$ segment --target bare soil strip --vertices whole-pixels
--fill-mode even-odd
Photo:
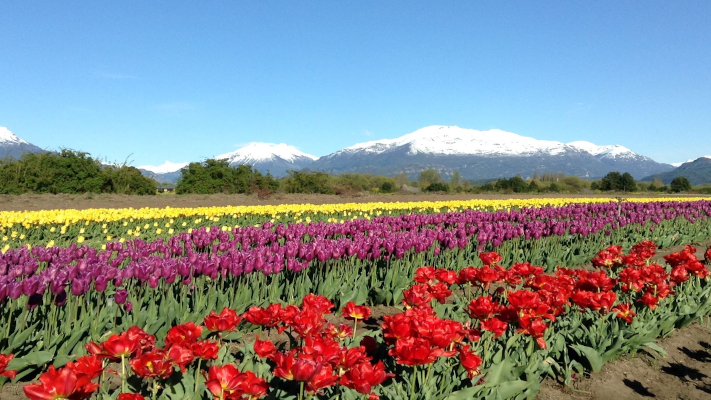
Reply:
[[[672,197],[668,194],[661,195],[643,194],[611,194],[607,195],[589,194],[582,195],[560,194],[523,195],[507,194],[404,194],[378,195],[369,193],[345,195],[291,194],[277,193],[263,199],[255,195],[229,195],[225,194],[203,195],[186,195],[164,194],[153,196],[119,195],[113,194],[83,194],[79,195],[61,194],[54,195],[48,194],[0,195],[0,211],[12,211],[64,209],[109,208],[140,208],[147,207],[164,208],[168,206],[175,208],[184,207],[235,206],[244,205],[314,204],[359,203],[374,202],[395,202],[440,201],[483,199],[558,198],[624,197]],[[698,195],[679,195],[680,199],[691,196],[698,197]]]

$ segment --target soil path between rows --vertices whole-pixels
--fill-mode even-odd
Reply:
[[[225,194],[203,195],[186,195],[164,194],[153,196],[119,195],[113,194],[79,194],[75,195],[65,194],[42,194],[0,195],[0,211],[22,211],[66,209],[109,208],[137,208],[149,207],[162,208],[228,206],[253,205],[307,204],[334,204],[345,203],[390,202],[441,201],[483,199],[559,198],[621,197],[655,197],[649,194],[615,194],[601,195],[593,194],[577,195],[565,194],[555,195],[551,194],[531,195],[495,194],[404,194],[380,195],[367,193],[346,195],[296,194],[276,193],[266,198],[260,198],[255,195],[229,195]],[[669,193],[656,197],[670,197]],[[689,195],[679,195],[680,200]]]

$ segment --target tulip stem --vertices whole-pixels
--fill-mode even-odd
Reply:
[[[299,399],[297,400],[301,400],[303,399],[304,387],[304,381],[301,381],[300,384]]]
[[[412,400],[414,399],[415,391],[415,385],[417,378],[417,365],[413,365],[413,372],[412,376],[411,385],[410,400]]]
[[[354,319],[353,336],[354,341],[356,339],[356,335],[358,319]]]
[[[152,380],[153,385],[152,386],[152,400],[156,400],[156,396],[158,388],[157,380],[158,379],[154,378]]]
[[[430,363],[428,368],[425,380],[423,386],[423,388],[426,388],[430,377],[430,375],[434,362]]]
[[[126,393],[126,379],[125,360],[125,355],[121,354],[121,367],[122,369],[121,373],[122,387],[122,393]]]
[[[198,388],[198,381],[201,364],[202,359],[198,358],[198,362],[197,367],[195,374],[195,381],[194,390],[194,394],[197,394]]]

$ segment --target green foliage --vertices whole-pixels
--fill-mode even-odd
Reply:
[[[283,179],[281,184],[283,190],[287,193],[325,194],[334,194],[334,190],[330,182],[330,177],[327,173],[312,171],[289,171],[289,176]]]
[[[434,183],[438,183],[442,181],[440,173],[434,169],[428,169],[420,172],[419,179],[420,187],[425,188],[430,185]]]
[[[386,193],[391,193],[395,191],[395,187],[394,183],[387,181],[385,182],[383,182],[380,189],[381,189],[381,192]]]
[[[240,165],[236,168],[230,167],[226,160],[207,159],[204,163],[191,163],[181,170],[181,177],[176,188],[176,194],[184,194],[188,193],[203,194],[226,193],[230,194],[243,193],[251,193],[257,189],[265,189],[276,190],[280,184],[269,175],[263,175],[257,171],[253,171],[250,166]]]
[[[431,192],[448,192],[449,190],[449,185],[445,182],[438,182],[428,185],[425,189],[426,191]]]
[[[627,172],[620,174],[620,172],[614,171],[609,173],[604,177],[601,180],[598,184],[599,190],[608,191],[636,191],[638,188],[636,183],[633,177]]]
[[[38,193],[66,193],[71,194],[88,193],[155,194],[155,182],[142,176],[136,168],[123,166],[122,167],[104,166],[98,161],[90,157],[87,153],[64,149],[59,152],[31,153],[25,154],[18,160],[8,160],[0,161],[0,193],[5,194]]]
[[[117,168],[109,167],[105,168],[105,173],[108,179],[108,184],[111,188],[111,193],[126,194],[151,195],[156,195],[156,182],[142,175],[137,168],[129,166],[122,166]]]
[[[529,191],[528,185],[520,176],[516,176],[508,179],[501,178],[496,181],[494,188],[499,191],[507,191],[517,193],[524,193]]]
[[[685,177],[681,176],[677,176],[679,177],[674,178],[670,184],[670,188],[672,192],[677,193],[690,191],[691,187],[690,181]]]

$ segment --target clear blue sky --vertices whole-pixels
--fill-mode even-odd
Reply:
[[[318,157],[362,141],[397,137],[428,125],[453,125],[477,129],[497,128],[540,139],[565,141],[586,140],[599,144],[620,144],[662,162],[677,162],[711,153],[711,1],[260,1],[0,1],[0,123],[27,141],[49,150],[64,147],[81,150],[110,161],[132,161],[133,165],[194,161],[231,151],[248,141],[286,142]]]

